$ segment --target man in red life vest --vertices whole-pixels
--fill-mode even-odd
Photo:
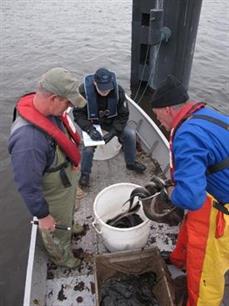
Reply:
[[[9,151],[11,155],[12,166],[17,187],[27,206],[31,214],[37,217],[42,238],[50,259],[55,264],[71,268],[77,267],[80,263],[80,259],[74,257],[71,248],[71,237],[72,231],[66,231],[55,228],[59,224],[74,228],[78,228],[73,226],[73,215],[75,203],[75,195],[78,176],[78,165],[80,161],[80,154],[78,146],[80,139],[77,133],[71,129],[64,115],[65,110],[72,105],[80,107],[85,106],[85,101],[83,97],[78,94],[78,83],[70,71],[60,68],[54,68],[43,74],[38,84],[38,88],[36,93],[31,93],[20,98],[17,104],[16,108],[18,115],[12,126],[9,141]]]
[[[151,105],[157,118],[170,133],[171,169],[171,177],[175,186],[169,190],[169,198],[172,204],[179,208],[185,209],[187,213],[181,226],[175,249],[170,256],[170,260],[174,265],[187,271],[187,277],[188,297],[187,306],[217,306],[221,304],[224,292],[224,275],[229,268],[229,130],[229,117],[219,113],[202,103],[191,101],[183,85],[174,76],[170,75],[159,86],[152,98]]]

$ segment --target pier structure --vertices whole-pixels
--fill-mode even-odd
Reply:
[[[159,84],[169,74],[173,74],[182,81],[183,85],[188,89],[198,27],[202,3],[202,0],[197,0],[193,1],[189,0],[133,0],[132,22],[131,73],[131,91],[137,95],[146,88],[154,90]],[[135,97],[137,102],[139,97]]]

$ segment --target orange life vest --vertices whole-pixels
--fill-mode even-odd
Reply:
[[[21,117],[34,125],[46,133],[54,139],[61,149],[66,155],[69,160],[71,161],[74,166],[78,166],[80,159],[80,151],[78,147],[80,142],[80,137],[77,132],[72,130],[69,124],[66,114],[60,117],[60,118],[72,139],[69,139],[65,133],[57,126],[45,116],[40,113],[33,105],[33,99],[35,95],[34,93],[21,97],[17,103],[16,108],[18,112]]]

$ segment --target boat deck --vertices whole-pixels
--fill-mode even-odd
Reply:
[[[51,265],[48,270],[48,277],[46,289],[46,306],[71,306],[76,305],[95,306],[95,281],[93,271],[93,265],[94,255],[108,252],[104,246],[101,237],[97,235],[91,224],[93,220],[93,202],[97,194],[106,187],[113,184],[123,182],[129,182],[142,185],[149,181],[151,177],[154,173],[158,173],[158,166],[152,160],[143,153],[139,153],[138,160],[140,160],[148,167],[144,174],[137,174],[126,169],[124,160],[123,153],[119,151],[118,155],[111,159],[102,161],[94,161],[89,190],[86,191],[84,195],[78,194],[76,201],[76,207],[75,218],[77,222],[85,227],[85,235],[81,236],[73,241],[74,245],[75,253],[82,257],[82,265],[80,269],[71,270],[64,268],[56,268]],[[163,251],[171,251],[175,241],[177,231],[177,227],[170,227],[166,225],[152,222],[150,234],[146,247],[152,246],[156,246]]]
[[[147,167],[145,174],[139,175],[126,169],[122,150],[115,157],[106,160],[94,161],[91,177],[90,188],[83,194],[78,190],[76,205],[75,218],[76,222],[84,226],[85,230],[84,235],[76,237],[73,241],[74,248],[74,252],[82,258],[82,263],[79,269],[67,269],[48,264],[48,274],[47,272],[46,257],[44,260],[44,255],[36,245],[36,252],[35,261],[33,269],[33,276],[31,299],[30,305],[51,306],[71,306],[75,305],[90,306],[96,306],[94,267],[94,261],[95,255],[108,252],[104,246],[101,236],[96,233],[92,226],[94,218],[93,205],[96,195],[107,186],[118,183],[134,183],[143,186],[148,182],[153,174],[161,174],[161,168],[168,176],[169,164],[169,148],[168,143],[165,137],[152,120],[134,101],[127,97],[129,103],[130,113],[130,124],[135,130],[145,153],[148,152],[149,156],[142,152],[138,153],[138,160],[142,161]],[[151,222],[151,228],[149,237],[145,247],[158,247],[160,251],[170,252],[173,248],[177,237],[178,227],[171,227],[165,224]],[[225,291],[224,303],[220,306],[229,306],[229,276],[227,272],[227,283]],[[181,272],[169,265],[173,277]],[[46,284],[44,281],[47,273],[47,279]],[[44,290],[46,292],[44,301]],[[157,163],[152,157],[157,159]]]

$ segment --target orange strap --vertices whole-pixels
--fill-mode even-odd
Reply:
[[[215,236],[217,239],[223,236],[224,234],[225,224],[224,213],[220,211],[218,211],[216,218],[216,229]]]

